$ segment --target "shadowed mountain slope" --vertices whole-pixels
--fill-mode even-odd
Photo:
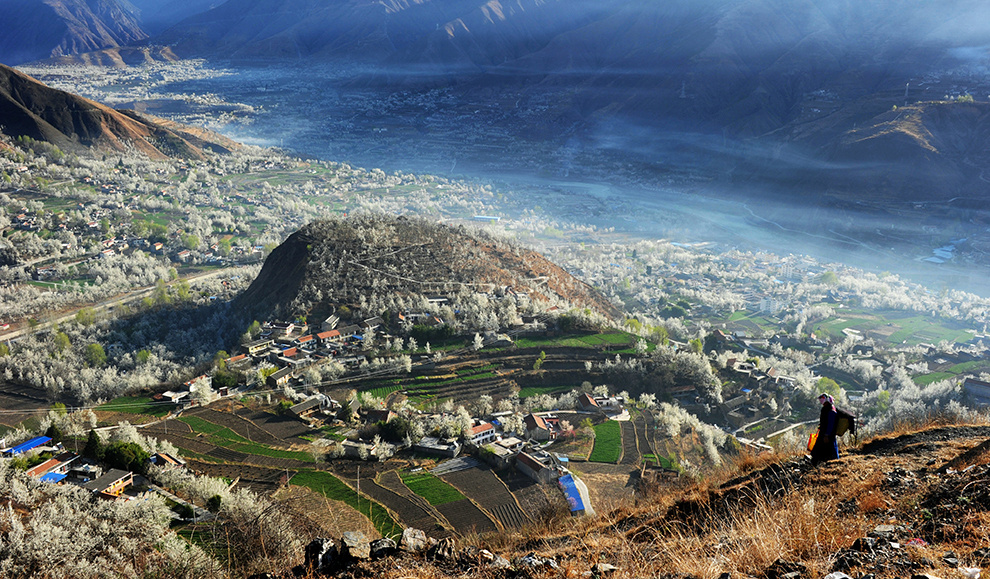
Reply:
[[[0,116],[3,133],[13,137],[24,136],[51,143],[67,151],[82,151],[88,148],[96,151],[111,152],[138,151],[152,158],[178,157],[185,158],[202,158],[204,147],[223,153],[236,145],[229,140],[196,133],[175,125],[168,126],[132,111],[118,111],[90,100],[62,91],[51,88],[11,68],[0,65]]]
[[[125,0],[4,0],[0,5],[0,20],[3,30],[0,36],[0,62],[12,65],[47,58],[133,44],[148,37],[139,25],[137,9]]]

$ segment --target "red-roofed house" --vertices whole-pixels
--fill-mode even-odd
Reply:
[[[526,426],[528,438],[543,441],[549,440],[555,437],[554,433],[550,427],[543,418],[531,413],[524,418],[524,422]]]
[[[583,411],[590,412],[599,412],[601,409],[598,403],[592,396],[587,393],[582,393],[578,399],[578,403],[580,407]]]
[[[477,446],[481,446],[495,440],[497,435],[494,425],[488,422],[475,422],[475,423],[470,430],[469,437],[470,442]]]
[[[317,340],[324,344],[330,341],[339,339],[341,335],[338,330],[330,330],[324,332],[318,333],[316,336]]]
[[[60,462],[57,458],[52,458],[27,470],[26,472],[28,476],[35,477],[40,477],[48,473],[52,469],[56,467]]]

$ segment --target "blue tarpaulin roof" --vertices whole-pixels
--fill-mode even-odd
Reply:
[[[577,511],[583,511],[585,508],[580,494],[572,477],[569,473],[559,478],[559,483],[566,497],[572,512]]]
[[[41,437],[37,437],[24,442],[14,447],[8,451],[9,454],[14,455],[20,454],[42,445],[52,440],[50,437],[42,436]]]
[[[44,482],[57,483],[61,481],[67,477],[67,474],[55,473],[49,473],[45,475],[39,479]]]

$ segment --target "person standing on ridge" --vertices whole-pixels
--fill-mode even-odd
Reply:
[[[817,439],[811,451],[811,460],[812,464],[838,459],[839,455],[836,437],[836,425],[838,416],[832,395],[823,393],[817,398],[822,405]]]

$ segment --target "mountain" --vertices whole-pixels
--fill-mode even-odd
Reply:
[[[0,20],[3,24],[3,33],[0,37],[0,62],[12,65],[53,57],[127,45],[142,41],[148,36],[140,27],[137,9],[125,0],[2,0],[0,4]]]
[[[895,104],[922,106],[965,88],[980,95],[990,93],[981,79],[990,43],[990,7],[975,0],[949,0],[934,6],[907,0],[873,3],[844,0],[694,0],[597,2],[588,0],[335,0],[233,0],[180,22],[155,39],[183,56],[253,59],[321,59],[366,64],[349,84],[356,89],[427,90],[440,86],[450,88],[467,111],[492,110],[490,122],[503,124],[520,139],[534,139],[602,154],[639,158],[662,173],[683,171],[724,177],[738,184],[781,184],[790,196],[794,186],[823,195],[861,186],[885,189],[880,195],[894,196],[903,182],[920,191],[935,183],[934,197],[947,200],[970,186],[983,188],[968,168],[977,158],[958,159],[941,148],[933,155],[917,139],[895,144],[894,134],[882,132],[864,141],[864,126],[882,125]],[[877,173],[861,170],[894,159],[905,162],[889,165],[893,177],[931,166],[930,177],[875,180]],[[547,111],[523,116],[492,103],[507,93],[512,103],[536,103]],[[949,127],[938,114],[922,114],[919,122],[938,134]],[[922,164],[907,162],[901,153],[925,158]]]
[[[557,34],[585,24],[602,9],[589,0],[521,0],[511,3],[475,0],[338,0],[331,2],[316,0],[231,0],[211,10],[183,21],[161,35],[156,41],[177,46],[183,54],[234,57],[270,57],[349,56],[365,60],[398,57],[395,61],[439,64],[446,68],[476,72],[479,68],[513,60],[543,46]]]
[[[223,3],[223,0],[131,0],[131,4],[139,11],[141,27],[150,34],[154,35],[185,19],[213,8]]]
[[[357,309],[360,303],[402,301],[411,308],[419,308],[428,294],[450,295],[479,292],[503,292],[507,286],[536,303],[550,304],[559,303],[590,309],[609,318],[617,318],[619,311],[596,291],[533,251],[523,249],[482,233],[405,217],[360,216],[311,223],[293,234],[270,254],[257,278],[236,301],[237,308],[258,319],[277,317],[309,316],[312,320],[328,315],[341,306]],[[376,311],[401,309],[387,306]]]
[[[237,146],[230,141],[155,120],[132,111],[118,111],[95,102],[69,93],[51,88],[7,66],[0,66],[0,130],[12,137],[25,136],[50,143],[66,151],[82,152],[88,149],[105,152],[139,151],[153,158],[177,157],[198,159],[203,157],[205,148],[223,152]]]

